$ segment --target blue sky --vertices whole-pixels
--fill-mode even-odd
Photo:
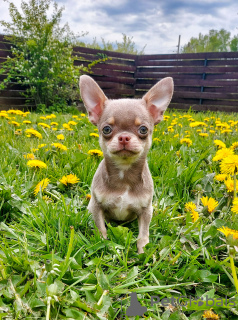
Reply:
[[[77,33],[88,32],[86,36],[82,37],[82,41],[91,43],[95,37],[99,43],[102,37],[107,41],[122,41],[122,32],[131,38],[132,36],[136,46],[140,51],[146,44],[145,54],[168,53],[176,52],[179,34],[181,36],[181,44],[182,46],[188,42],[191,37],[197,37],[199,33],[206,34],[211,29],[219,30],[223,28],[231,32],[232,36],[238,34],[238,0],[201,0],[197,1],[191,0],[87,0],[55,0],[59,5],[66,7],[63,12],[62,23],[68,22],[70,29]],[[8,9],[8,4],[2,0],[0,0],[1,6],[0,20],[9,20]],[[10,0],[20,7],[21,0]],[[0,27],[0,32],[2,32],[2,27]]]

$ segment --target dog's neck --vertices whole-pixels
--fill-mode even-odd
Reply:
[[[142,181],[142,174],[145,166],[147,162],[145,156],[142,157],[135,162],[131,164],[120,165],[120,166],[113,161],[110,157],[106,156],[105,155],[104,162],[104,167],[108,182],[112,188],[117,187],[119,182],[123,184],[132,185],[139,183]]]

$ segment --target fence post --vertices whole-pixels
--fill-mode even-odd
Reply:
[[[202,80],[205,80],[206,78],[206,73],[203,73],[202,78]],[[204,67],[208,66],[207,65],[207,57],[204,61]],[[199,105],[201,105],[203,103],[203,99],[201,98],[200,97]],[[204,92],[204,86],[201,86],[201,92]]]

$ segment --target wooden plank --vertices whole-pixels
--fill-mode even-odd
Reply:
[[[127,95],[134,96],[135,92],[135,90],[133,89],[120,89],[110,88],[112,89],[106,88],[108,89],[104,89],[104,92],[107,96],[107,94],[120,95]]]
[[[211,67],[220,66],[234,66],[238,67],[238,59],[223,59],[219,60],[208,60],[207,63],[208,66],[213,66]]]
[[[107,82],[113,82],[127,84],[133,84],[135,83],[135,79],[133,78],[122,78],[107,76],[99,76],[91,74],[89,74],[94,80],[98,82],[98,81]]]
[[[14,98],[12,97],[17,98],[15,97],[23,98],[22,94],[26,91],[24,90],[2,90],[4,91],[0,91],[0,96],[3,97],[10,97]]]
[[[136,68],[135,63],[134,61],[125,60],[121,59],[117,59],[113,58],[111,59],[109,59],[104,62],[106,65],[110,65],[111,64],[121,66],[131,66],[135,68]],[[74,65],[79,65],[83,64],[87,65],[99,59],[99,57],[95,57],[95,59],[92,57],[91,56],[88,60],[86,57],[81,60],[79,59],[74,60]],[[103,62],[99,62],[102,63],[104,63]]]
[[[182,91],[178,92],[175,91],[173,95],[174,98],[180,97],[178,98],[190,98],[209,99],[215,100],[220,99],[227,99],[238,100],[238,94],[236,93],[223,93],[205,92],[189,92],[185,91],[181,92]]]
[[[93,71],[97,69],[105,70],[109,70],[120,71],[134,73],[136,71],[136,67],[134,66],[117,65],[104,63],[98,63],[100,64],[96,64],[91,70],[93,70]]]
[[[227,79],[227,81],[231,81],[232,84],[232,80],[236,80],[237,82],[238,78],[238,69],[237,67],[237,72],[225,74],[207,74],[206,77],[207,80],[216,80],[218,81]]]
[[[229,67],[231,66],[223,67],[203,67],[205,66],[199,67],[174,67],[170,66],[172,67],[142,67],[137,70],[136,75],[139,74],[139,76],[145,74],[145,78],[146,77],[150,74],[154,74],[162,72],[175,73],[188,73],[192,74],[197,73],[201,74],[206,73],[206,74],[213,73],[211,74],[218,73],[228,73],[237,72],[238,68],[238,67]]]
[[[186,66],[204,66],[204,61],[206,60],[168,60],[148,61],[140,60],[142,61],[138,61],[137,65],[139,70],[142,67],[146,67],[153,66],[151,67],[166,66],[179,66],[177,67]],[[230,60],[224,59],[226,60],[207,60],[207,66],[211,67],[216,66],[238,66],[238,59],[228,59]]]
[[[26,100],[28,99],[24,98],[11,98],[1,97],[0,95],[0,105],[2,106],[6,106],[4,105],[8,106],[10,105],[17,106],[26,104]]]
[[[124,88],[125,89],[134,89],[134,86],[129,84],[126,84],[128,85],[122,83],[108,82],[97,81],[98,85],[102,88],[111,88],[120,89]]]
[[[10,56],[10,51],[4,50],[0,50],[0,58],[8,58],[6,57]]]
[[[204,53],[193,53],[173,54],[166,54],[146,55],[140,55],[137,57],[138,61],[147,60],[175,60],[192,59],[196,60],[203,59],[201,60],[208,59],[222,59],[226,58],[230,59],[233,58],[237,59],[238,57],[238,52],[208,52]]]
[[[125,72],[111,70],[105,69],[106,70],[102,69],[94,68],[92,69],[93,73],[92,74],[88,74],[92,76],[98,75],[107,76],[112,76],[120,78],[133,78],[134,80],[133,73],[129,73]]]
[[[138,55],[122,53],[113,51],[102,50],[100,49],[95,49],[83,47],[74,47],[73,49],[74,53],[85,53],[90,54],[101,53],[111,57],[117,57],[130,60],[134,60],[137,56]]]
[[[238,101],[228,100],[218,99],[220,100],[213,100],[203,99],[202,104],[207,105],[220,105],[235,106],[237,107],[238,105]]]
[[[231,80],[232,81],[226,80],[210,80],[192,79],[188,79],[174,78],[173,80],[176,88],[176,86],[181,86],[188,87],[186,86],[201,87],[215,87],[219,88],[223,87],[225,88],[229,87],[234,88],[234,92],[236,92],[238,84],[238,80],[235,81]],[[135,86],[135,89],[144,89],[146,90],[151,88],[158,81],[155,79],[153,80],[137,79]]]
[[[188,110],[190,109],[196,111],[213,111],[218,112],[216,111],[231,112],[238,112],[238,107],[233,106],[217,105],[206,105],[192,104],[194,105],[186,104],[176,103],[172,103],[169,105],[169,109],[177,109]]]

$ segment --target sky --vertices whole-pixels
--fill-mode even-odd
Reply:
[[[223,28],[231,33],[231,37],[238,34],[238,0],[162,0],[55,0],[60,7],[64,6],[62,18],[62,25],[67,22],[71,30],[77,33],[87,33],[81,40],[87,43],[92,43],[95,37],[99,43],[103,37],[103,40],[113,42],[122,42],[122,34],[125,34],[135,42],[136,48],[140,51],[146,46],[144,50],[144,54],[177,53],[179,35],[181,35],[181,46],[187,44],[191,37],[198,37],[199,33],[206,34],[212,29],[219,30]],[[0,20],[10,21],[10,17],[8,13],[8,4],[4,0],[0,0]],[[21,0],[11,0],[16,6],[20,8]],[[0,34],[4,31],[0,25]]]

